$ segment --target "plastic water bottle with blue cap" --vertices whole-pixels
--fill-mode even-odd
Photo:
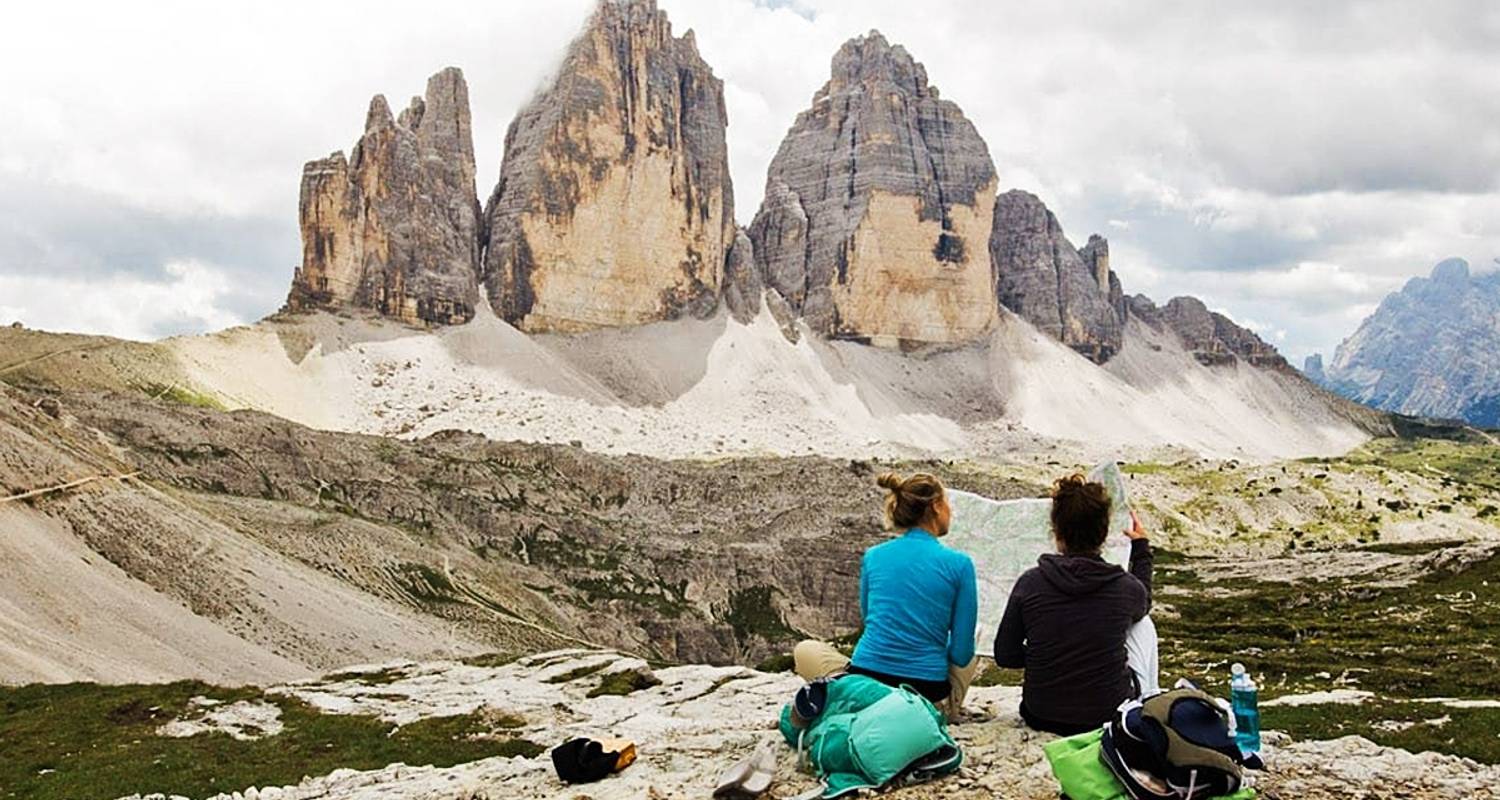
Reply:
[[[1231,703],[1235,724],[1235,742],[1243,754],[1247,756],[1258,754],[1261,746],[1259,716],[1257,704],[1257,687],[1243,664],[1236,663],[1231,666]]]

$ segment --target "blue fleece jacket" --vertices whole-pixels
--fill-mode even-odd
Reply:
[[[869,549],[863,557],[860,578],[860,599],[864,630],[853,655],[852,664],[862,669],[919,680],[947,681],[949,665],[965,666],[974,658],[977,599],[975,570],[970,556],[948,548],[923,529],[911,529],[902,536]]]

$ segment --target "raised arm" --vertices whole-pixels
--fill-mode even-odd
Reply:
[[[975,657],[975,635],[977,623],[977,583],[975,569],[971,559],[965,557],[958,575],[959,585],[951,614],[948,653],[949,662],[956,666],[967,666]]]
[[[1130,548],[1129,571],[1144,588],[1144,603],[1136,609],[1133,618],[1138,621],[1149,613],[1152,603],[1153,555],[1147,534],[1136,515],[1132,512],[1132,527],[1126,534],[1131,540]]]

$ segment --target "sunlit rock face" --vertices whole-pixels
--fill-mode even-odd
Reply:
[[[833,60],[831,80],[816,93],[812,107],[800,113],[770,166],[765,199],[749,231],[761,277],[816,333],[827,337],[863,340],[883,346],[961,342],[981,337],[993,327],[997,313],[988,247],[997,177],[987,147],[956,104],[940,98],[922,66],[875,31],[845,43]]]
[[[520,112],[507,133],[501,175],[485,209],[489,241],[484,264],[485,286],[494,310],[523,330],[568,332],[645,323],[713,312],[718,301],[725,260],[736,234],[725,138],[726,116],[721,83],[699,55],[692,32],[674,38],[668,19],[652,0],[605,1],[599,4],[551,82]]]
[[[423,98],[413,98],[408,108],[394,117],[384,97],[376,96],[370,104],[364,133],[347,160],[342,151],[304,166],[299,211],[304,254],[287,301],[289,310],[350,307],[367,309],[413,324],[454,324],[472,319],[478,295],[479,237],[480,221],[467,85],[460,69],[448,68],[430,78]]]

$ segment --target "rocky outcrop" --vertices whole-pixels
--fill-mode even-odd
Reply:
[[[1320,385],[1324,384],[1327,378],[1324,367],[1323,358],[1321,354],[1312,354],[1305,358],[1302,372],[1308,379]]]
[[[902,48],[873,32],[845,43],[833,59],[831,79],[814,96],[812,106],[798,116],[769,168],[765,199],[749,231],[763,279],[813,331],[827,337],[863,340],[882,346],[960,342],[980,337],[992,328],[997,312],[987,249],[997,177],[985,143],[955,103],[941,99],[922,67]]]
[[[308,163],[303,171],[299,212],[304,254],[286,304],[289,310],[348,307],[367,308],[412,324],[448,324],[469,321],[476,306],[480,223],[467,87],[460,69],[448,68],[429,79],[424,97],[416,99],[396,118],[382,95],[370,103],[364,133],[347,160],[342,152]]]
[[[738,230],[725,262],[723,296],[726,308],[737,321],[748,324],[760,313],[763,303],[764,286],[754,260],[753,245],[745,230]]]
[[[652,0],[606,0],[598,5],[583,32],[571,45],[555,79],[520,112],[507,133],[500,179],[485,208],[488,232],[483,281],[493,307],[506,320],[527,331],[577,331],[712,313],[718,301],[725,260],[736,234],[725,140],[726,117],[721,82],[699,55],[692,32],[676,39],[667,18]]]
[[[1253,332],[1236,324],[1223,314],[1209,310],[1201,300],[1186,296],[1174,298],[1161,308],[1143,295],[1136,295],[1128,300],[1129,312],[1154,327],[1171,329],[1199,362],[1207,366],[1223,366],[1241,360],[1255,367],[1290,370],[1289,365],[1276,349]]]
[[[1327,368],[1323,384],[1342,395],[1381,409],[1415,415],[1460,419],[1484,427],[1500,427],[1500,312],[1500,273],[1471,274],[1467,261],[1450,258],[1436,265],[1430,276],[1413,278],[1399,291],[1388,296],[1348,339],[1341,343]]]
[[[515,800],[556,800],[580,796],[557,780],[546,747],[580,735],[611,735],[630,739],[642,747],[642,757],[627,769],[606,778],[586,796],[633,798],[701,797],[717,782],[726,766],[764,749],[774,765],[775,797],[817,790],[817,778],[798,768],[798,755],[773,727],[781,708],[804,682],[792,673],[687,664],[653,669],[643,660],[614,652],[576,649],[535,653],[496,666],[497,659],[371,665],[300,683],[268,687],[267,694],[294,698],[323,715],[357,714],[402,727],[434,718],[504,713],[508,723],[503,735],[543,745],[535,756],[498,756],[440,767],[396,765],[306,777],[295,785],[247,790],[242,795],[299,800],[358,800],[362,798],[511,798]],[[1350,735],[1328,741],[1298,740],[1269,730],[1262,736],[1266,771],[1252,774],[1255,789],[1265,796],[1321,800],[1356,797],[1495,799],[1500,767],[1431,752],[1416,754]],[[1058,788],[1042,749],[1057,737],[1027,728],[1019,716],[1020,686],[979,686],[968,692],[964,714],[948,729],[964,752],[964,766],[956,774],[930,782],[895,786],[881,795],[896,800],[974,800],[1057,797]],[[622,696],[606,687],[632,685],[621,676],[642,676],[637,688]],[[159,795],[136,795],[125,800],[169,800]],[[213,800],[239,800],[237,793],[215,795]]]
[[[1097,363],[1104,363],[1121,349],[1125,304],[1119,280],[1110,269],[1108,241],[1093,235],[1083,250],[1077,250],[1067,239],[1055,216],[1036,196],[1018,189],[1002,193],[995,202],[994,223],[989,245],[996,272],[996,288],[999,302],[1031,323]]]

